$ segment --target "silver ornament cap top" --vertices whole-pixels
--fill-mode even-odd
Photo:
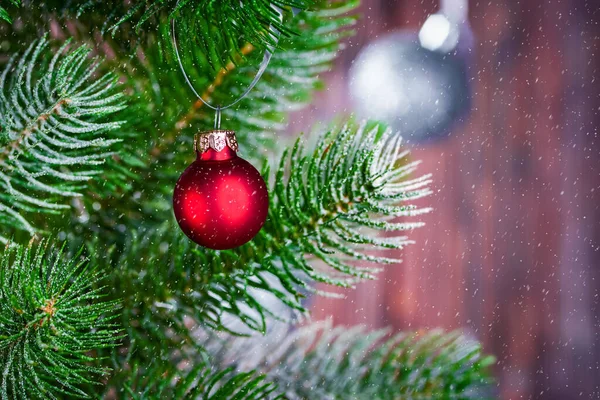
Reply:
[[[236,153],[238,149],[238,143],[234,131],[230,130],[212,130],[195,134],[194,139],[194,150],[201,154],[205,152],[209,149],[212,149],[218,152],[222,151],[227,146]]]

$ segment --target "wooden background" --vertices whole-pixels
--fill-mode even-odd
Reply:
[[[415,150],[412,157],[424,160],[420,172],[434,172],[434,195],[424,200],[436,210],[422,219],[428,224],[410,234],[418,243],[402,253],[404,264],[389,267],[378,281],[361,284],[356,291],[347,291],[347,300],[316,299],[313,305],[315,320],[332,314],[337,324],[363,323],[373,327],[392,326],[397,329],[440,327],[450,329],[462,327],[483,342],[486,351],[497,356],[498,395],[502,399],[600,399],[600,265],[600,89],[600,0],[566,0],[487,0],[470,2],[470,18],[475,37],[473,64],[470,71],[474,90],[474,108],[467,122],[456,129],[451,138]],[[290,128],[295,131],[309,127],[314,120],[329,120],[333,114],[348,112],[347,69],[362,45],[379,35],[397,29],[417,29],[438,4],[430,0],[364,0],[358,36],[351,41],[336,69],[326,77],[329,85],[310,109],[296,116]]]

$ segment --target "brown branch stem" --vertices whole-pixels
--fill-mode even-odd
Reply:
[[[3,163],[6,157],[16,150],[26,138],[30,136],[41,123],[49,118],[53,114],[58,114],[62,106],[69,103],[71,99],[65,98],[55,103],[49,110],[39,115],[37,119],[28,125],[20,132],[16,138],[5,146],[5,148],[0,151],[0,163]]]

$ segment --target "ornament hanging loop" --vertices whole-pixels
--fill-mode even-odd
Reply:
[[[213,106],[199,94],[193,86],[186,72],[181,59],[176,38],[175,18],[171,17],[171,35],[176,57],[181,71],[189,87],[196,96],[204,105],[217,112],[215,119],[215,130],[217,123],[220,127],[221,115],[221,111],[233,106],[245,98],[257,83],[266,69],[271,59],[274,50],[279,40],[280,33],[273,25],[269,25],[269,31],[274,41],[272,46],[267,45],[265,53],[254,78],[246,89],[236,100],[225,106]],[[277,12],[280,22],[283,22],[283,14],[281,8],[274,5],[270,6]],[[179,0],[175,8],[179,5]]]
[[[220,105],[218,106],[217,106],[215,114],[214,127],[215,130],[220,130],[221,124],[221,117],[222,113],[221,111],[222,109]]]

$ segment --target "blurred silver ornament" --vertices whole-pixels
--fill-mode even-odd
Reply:
[[[425,22],[419,32],[407,31],[394,32],[376,40],[361,51],[350,70],[350,95],[357,113],[363,117],[384,121],[411,143],[425,142],[448,135],[453,125],[467,115],[470,109],[471,99],[468,75],[468,55],[473,39],[467,20],[467,0],[442,0],[440,11],[430,16]]]

